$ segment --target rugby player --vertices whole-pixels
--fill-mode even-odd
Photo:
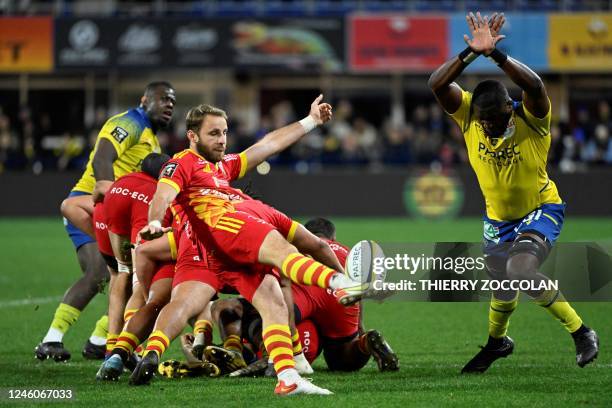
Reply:
[[[78,319],[81,312],[96,294],[101,291],[109,276],[105,263],[95,243],[92,218],[94,210],[94,202],[100,202],[115,179],[139,169],[141,162],[148,153],[161,151],[156,132],[170,123],[176,99],[173,87],[168,82],[153,82],[148,84],[140,101],[140,106],[110,118],[102,128],[89,158],[85,171],[66,199],[62,202],[61,209],[67,231],[75,247],[83,276],[68,289],[56,311],[48,331],[42,341],[35,349],[35,356],[42,360],[50,358],[56,361],[67,361],[70,357],[70,352],[63,346],[63,336]],[[96,328],[82,350],[85,358],[104,358],[107,329],[107,317],[103,316],[96,324]]]
[[[344,289],[343,299],[355,299],[363,294],[364,289],[346,276],[302,255],[267,222],[235,209],[232,202],[236,191],[229,186],[229,182],[240,177],[270,156],[282,151],[317,126],[331,119],[331,106],[321,102],[321,95],[312,103],[309,116],[301,121],[284,127],[269,134],[260,141],[239,155],[225,155],[227,132],[227,117],[225,112],[205,104],[190,110],[187,117],[187,125],[190,148],[179,154],[165,166],[149,211],[149,226],[140,232],[143,237],[157,236],[166,230],[160,226],[161,215],[175,198],[187,213],[195,235],[214,254],[239,265],[254,265],[258,262],[279,268],[282,273],[296,281],[312,283],[336,289]],[[295,369],[291,351],[292,347],[286,308],[276,278],[270,274],[260,272],[260,276],[242,274],[243,283],[237,275],[225,279],[243,285],[244,293],[248,291],[264,322],[264,342],[269,353],[273,356],[279,379],[275,392],[279,394],[313,393],[326,394],[331,392],[315,386],[301,378]],[[209,300],[215,293],[215,284],[190,281],[176,287],[171,301],[161,313],[147,345],[147,352],[132,375],[132,383],[138,384],[148,381],[159,362],[159,357],[168,346],[171,339],[178,335],[188,319],[198,313],[203,299]]]
[[[550,143],[551,105],[543,81],[530,68],[496,48],[496,43],[505,37],[499,33],[505,21],[503,14],[494,14],[491,19],[470,13],[466,18],[472,36],[463,35],[468,47],[458,55],[445,63],[432,73],[428,83],[440,105],[456,122],[463,133],[470,163],[476,174],[486,205],[484,220],[485,259],[488,272],[493,279],[527,280],[546,283],[549,279],[538,271],[561,232],[564,219],[565,204],[559,195],[556,185],[547,175],[546,164]],[[518,304],[518,291],[495,291],[492,296],[489,312],[489,335],[487,344],[462,368],[462,373],[485,372],[495,360],[513,353],[514,342],[507,334],[509,319]],[[583,321],[558,290],[533,290],[526,293],[559,321],[571,335],[575,344],[577,364],[582,367],[597,358],[599,341],[595,331],[584,325]],[[472,61],[481,55],[486,56],[502,70],[522,91],[522,101],[512,101],[503,83],[493,80],[479,82],[473,92],[465,91],[454,81]]]

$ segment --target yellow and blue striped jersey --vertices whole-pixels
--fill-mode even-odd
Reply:
[[[485,200],[487,217],[494,220],[505,221],[520,219],[543,204],[558,204],[562,202],[554,182],[549,179],[546,169],[547,157],[551,142],[550,131],[551,109],[544,118],[536,118],[523,106],[516,109],[513,114],[516,129],[512,137],[491,140],[486,137],[481,125],[473,116],[470,109],[472,93],[462,90],[462,101],[458,110],[451,115],[461,129],[465,140],[470,164],[475,172]]]
[[[134,108],[112,117],[105,123],[100,132],[90,155],[83,175],[71,191],[79,191],[92,194],[96,181],[94,175],[92,162],[100,140],[105,139],[111,142],[116,149],[118,157],[113,164],[114,175],[116,179],[126,174],[139,171],[143,159],[152,152],[159,153],[161,150],[159,142],[152,130],[150,121],[142,108]]]

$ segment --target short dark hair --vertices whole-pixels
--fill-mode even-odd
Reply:
[[[484,80],[477,85],[473,92],[472,99],[472,105],[478,108],[480,112],[489,113],[500,112],[508,102],[507,95],[508,95],[507,90],[501,82],[496,80]]]
[[[166,154],[161,153],[149,153],[143,160],[141,167],[142,172],[146,173],[153,178],[156,179],[158,178],[162,168],[167,161],[170,160],[170,156]]]
[[[145,88],[144,95],[147,96],[152,94],[158,87],[162,87],[170,89],[174,89],[174,87],[167,81],[153,81],[148,84]]]
[[[330,221],[322,217],[318,217],[308,221],[304,224],[305,228],[315,235],[329,239],[334,239],[336,229],[334,224]]]

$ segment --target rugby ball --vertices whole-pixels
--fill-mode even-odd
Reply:
[[[346,275],[355,281],[363,283],[371,283],[376,280],[384,282],[387,272],[384,266],[384,253],[379,244],[371,240],[363,240],[352,247],[346,259],[345,270]]]

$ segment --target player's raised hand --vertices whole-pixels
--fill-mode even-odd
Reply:
[[[497,37],[506,21],[504,13],[500,13],[494,12],[496,13],[493,13],[489,21],[489,26],[491,34],[494,38]]]
[[[475,16],[471,11],[466,17],[466,19],[472,38],[467,35],[464,35],[464,40],[473,51],[487,55],[493,51],[497,42],[505,38],[505,35],[499,35],[497,30],[495,37],[493,34],[489,25],[488,15],[483,18],[479,11]],[[502,28],[496,16],[495,26],[498,30]],[[502,15],[502,25],[505,20]]]
[[[315,121],[318,126],[329,121],[332,117],[332,108],[330,104],[326,103],[320,103],[324,96],[321,94],[312,102],[311,107],[309,114]]]

